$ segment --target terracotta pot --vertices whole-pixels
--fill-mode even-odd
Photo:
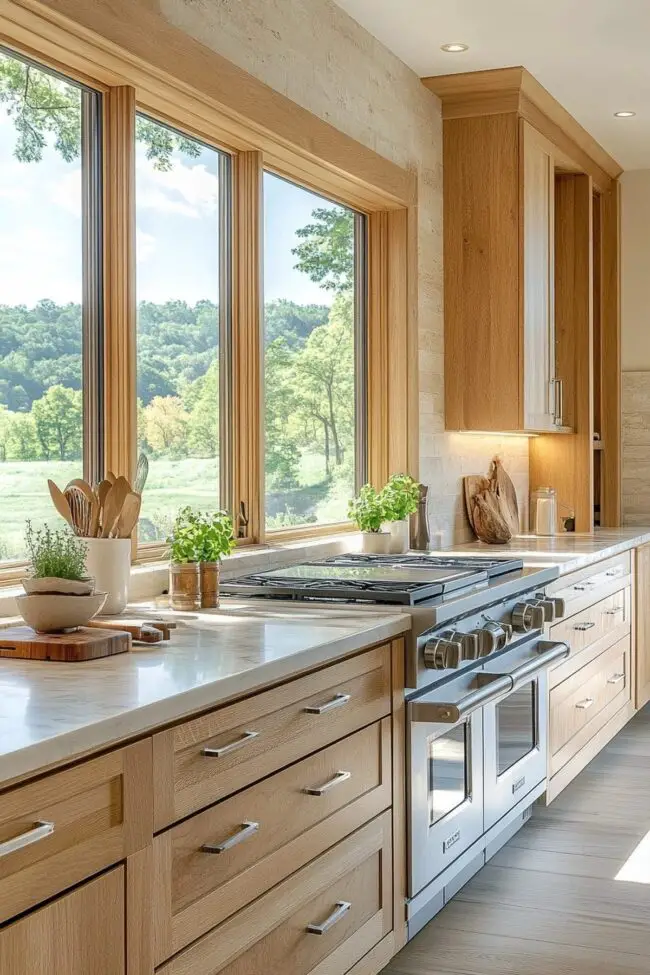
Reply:
[[[390,549],[391,536],[389,532],[362,532],[362,551],[366,554],[388,554]]]
[[[170,604],[172,609],[184,611],[196,610],[200,608],[200,576],[198,563],[172,563],[170,565]]]
[[[220,561],[213,562],[200,562],[200,600],[201,608],[217,608],[219,605],[219,595]]]

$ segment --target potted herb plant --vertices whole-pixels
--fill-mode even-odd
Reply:
[[[383,502],[381,497],[370,484],[366,484],[360,490],[358,495],[348,503],[348,514],[362,533],[362,550],[369,554],[386,554],[389,550],[391,536],[389,532],[384,531],[382,526],[386,519]]]
[[[390,553],[401,554],[408,550],[410,542],[410,515],[417,511],[420,494],[420,484],[407,474],[397,473],[392,475],[380,493],[385,519],[389,526],[391,540],[390,545]]]
[[[219,587],[220,565],[222,556],[230,554],[235,545],[232,519],[225,510],[200,514],[197,523],[197,542],[200,570],[200,600],[202,608],[216,608],[219,604]]]
[[[197,610],[200,606],[200,579],[199,564],[200,560],[199,539],[199,523],[200,515],[188,505],[179,510],[173,525],[172,531],[167,540],[170,558],[170,604],[173,609],[182,610]]]
[[[23,580],[25,594],[16,598],[18,610],[28,624],[38,632],[58,632],[74,629],[85,624],[102,609],[107,594],[94,592],[94,580],[88,578],[86,571],[86,547],[84,542],[66,529],[52,530],[46,525],[35,531],[28,520],[25,538],[31,565],[31,575]]]

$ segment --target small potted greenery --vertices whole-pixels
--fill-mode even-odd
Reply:
[[[398,473],[391,476],[379,495],[384,509],[384,519],[388,523],[391,538],[390,547],[390,553],[401,554],[408,550],[410,542],[410,515],[417,511],[420,494],[420,484],[407,474]]]
[[[391,536],[389,532],[384,531],[382,526],[386,519],[383,502],[381,497],[370,484],[366,484],[360,490],[358,495],[348,503],[348,514],[362,533],[362,551],[368,554],[386,554],[389,550]]]
[[[200,574],[199,570],[200,554],[198,543],[198,531],[199,513],[193,510],[191,506],[184,506],[179,511],[173,524],[172,531],[167,540],[170,558],[170,604],[173,609],[182,610],[197,610],[200,606]]]
[[[197,544],[200,568],[201,608],[216,608],[219,604],[219,582],[221,558],[225,555],[229,555],[235,545],[232,520],[225,510],[199,514],[197,525]]]
[[[31,575],[23,580],[24,595],[18,596],[16,600],[19,611],[27,623],[38,632],[52,632],[69,631],[85,624],[102,609],[106,599],[106,593],[94,593],[94,580],[88,578],[86,571],[86,547],[84,542],[72,534],[68,529],[52,530],[46,525],[35,531],[28,520],[26,534],[26,543],[31,565]]]

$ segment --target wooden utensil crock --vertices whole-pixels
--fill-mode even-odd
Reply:
[[[199,609],[201,604],[200,593],[200,572],[198,563],[179,563],[171,562],[170,567],[170,605],[174,610],[188,611]]]
[[[213,562],[200,562],[200,600],[201,608],[218,608],[219,604],[219,594],[220,564],[217,560]]]

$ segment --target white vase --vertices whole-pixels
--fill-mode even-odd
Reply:
[[[391,536],[389,532],[362,532],[362,552],[365,554],[388,554],[390,547]]]
[[[388,523],[390,535],[390,548],[389,550],[391,554],[404,554],[409,550],[410,544],[410,520],[407,516],[405,519]]]
[[[131,539],[127,538],[106,539],[102,538],[84,538],[87,548],[86,568],[89,575],[95,577],[95,587],[97,591],[107,593],[107,599],[102,610],[102,615],[114,615],[122,612],[127,605],[131,564]]]

